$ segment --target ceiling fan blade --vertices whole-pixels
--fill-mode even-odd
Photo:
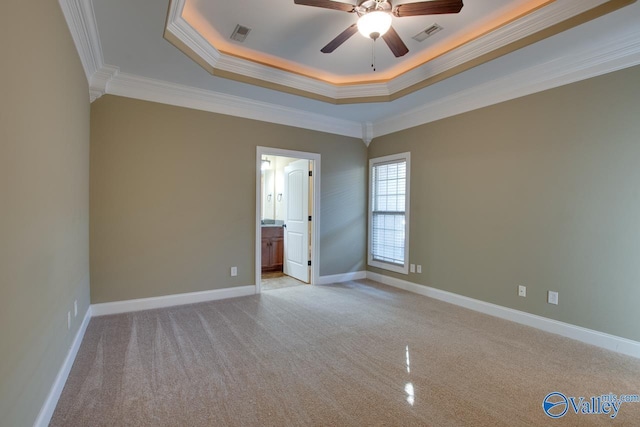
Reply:
[[[392,52],[396,57],[400,57],[405,55],[409,50],[393,27],[390,27],[389,29],[382,37]]]
[[[414,3],[408,3],[397,5],[392,12],[394,16],[399,17],[414,16],[440,14],[459,13],[463,6],[463,0],[431,0],[429,1],[425,1]]]
[[[357,24],[354,23],[325,46],[321,50],[322,53],[330,53],[332,52],[352,36],[358,31]]]
[[[343,3],[330,0],[294,0],[294,4],[304,5],[323,8],[342,11],[347,12],[355,12],[355,6],[352,4]]]

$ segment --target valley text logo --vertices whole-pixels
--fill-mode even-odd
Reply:
[[[567,414],[571,409],[575,414],[588,415],[607,415],[613,419],[617,416],[623,403],[636,403],[640,402],[640,396],[636,395],[622,395],[618,396],[611,393],[589,398],[581,397],[568,397],[562,393],[558,392],[552,392],[545,397],[542,403],[542,407],[547,416],[554,418],[560,418]]]

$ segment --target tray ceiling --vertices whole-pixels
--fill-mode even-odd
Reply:
[[[356,22],[357,15],[339,11],[293,4],[293,0],[252,1],[196,0],[171,0],[164,37],[213,75],[337,104],[391,101],[503,55],[612,11],[630,2],[621,0],[468,0],[459,14],[436,15],[395,18],[392,24],[409,49],[409,53],[401,58],[394,57],[382,41],[376,42],[356,34],[331,54],[320,53],[320,49],[348,26]],[[433,24],[437,24],[444,29],[422,42],[411,38]],[[248,26],[251,30],[243,44],[230,38],[236,25]],[[375,54],[376,71],[370,68]]]
[[[373,138],[544,90],[640,64],[640,3],[633,0],[594,1],[556,0],[460,47],[456,55],[451,51],[385,81],[339,83],[242,57],[240,52],[230,53],[207,41],[181,15],[186,2],[166,0],[59,0],[89,83],[89,98],[93,102],[105,93],[359,138],[368,144]],[[371,75],[369,57],[362,65],[354,53],[365,39],[356,34],[332,54],[323,56],[318,50],[348,24],[332,21],[342,16],[340,12],[305,6],[296,6],[292,0],[237,0],[233,2],[207,0],[224,19],[224,7],[235,9],[237,3],[243,6],[242,20],[226,15],[231,24],[254,25],[251,35],[261,34],[260,28],[244,18],[262,16],[254,5],[267,3],[294,13],[290,22],[281,24],[281,38],[295,38],[299,50],[319,60],[336,60],[343,69],[353,67],[352,75],[335,69],[332,74],[345,78],[360,73]],[[333,16],[330,20],[313,18],[314,25],[294,19],[300,12]],[[414,54],[419,53],[401,25],[396,30]],[[391,68],[377,55],[378,77]],[[492,0],[467,0],[464,10],[470,10],[473,4],[490,4]],[[381,46],[377,47],[396,65],[404,62],[396,60]],[[435,44],[439,37],[447,34],[445,29],[426,42]],[[288,52],[283,59],[297,63]],[[517,40],[505,43],[504,38],[512,36]],[[323,67],[307,65],[313,72]],[[486,49],[486,53],[476,57],[479,49]],[[276,50],[262,53],[275,56]]]

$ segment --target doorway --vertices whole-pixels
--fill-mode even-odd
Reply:
[[[256,180],[256,292],[304,284],[313,284],[317,281],[318,273],[319,243],[318,239],[320,203],[320,154],[310,153],[264,147],[257,147]]]

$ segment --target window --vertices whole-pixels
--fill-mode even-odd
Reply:
[[[409,199],[410,152],[378,158],[370,160],[369,183],[370,188],[369,211],[369,248],[368,265],[401,273],[408,274]]]

